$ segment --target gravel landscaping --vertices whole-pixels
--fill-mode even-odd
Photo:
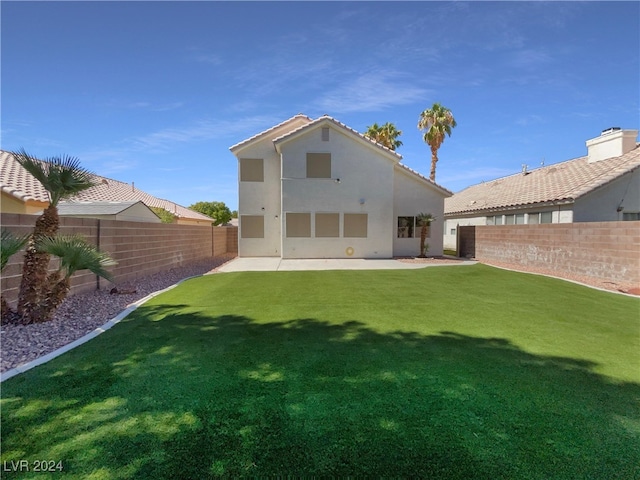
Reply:
[[[131,304],[154,292],[164,289],[186,278],[205,274],[214,271],[223,264],[233,259],[232,255],[220,257],[140,278],[122,285],[116,284],[119,289],[135,289],[137,293],[125,294],[110,294],[109,290],[93,291],[69,296],[58,309],[52,321],[39,324],[25,325],[8,324],[2,325],[0,350],[1,356],[1,364],[0,371],[4,372],[10,369],[45,355],[83,336],[108,322]]]

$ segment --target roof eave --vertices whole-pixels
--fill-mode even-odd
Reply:
[[[471,215],[476,214],[483,215],[507,211],[526,210],[533,208],[539,208],[553,206],[557,206],[573,204],[575,202],[575,198],[566,198],[562,199],[522,204],[504,205],[495,207],[471,209],[467,210],[445,211],[444,214],[445,217],[453,217],[461,215]]]

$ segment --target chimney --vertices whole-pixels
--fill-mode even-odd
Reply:
[[[612,127],[602,131],[601,135],[593,139],[587,140],[586,144],[588,152],[588,162],[591,163],[620,156],[625,154],[632,150],[636,147],[636,139],[638,135],[638,130],[623,130],[619,127]]]

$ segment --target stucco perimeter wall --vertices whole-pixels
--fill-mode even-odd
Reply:
[[[546,269],[553,272],[582,275],[608,281],[640,287],[640,221],[617,221],[562,224],[492,226],[465,227],[460,229],[461,235],[469,235],[471,230],[475,230],[475,258],[483,263],[500,262]]]
[[[237,227],[219,227],[153,223],[61,217],[59,235],[80,234],[102,251],[108,252],[119,264],[109,269],[113,274],[116,283],[132,281],[140,277],[221,255],[237,252]],[[15,305],[21,278],[23,253],[21,252],[12,257],[2,274],[1,285],[3,295],[11,305]],[[32,232],[37,215],[1,214],[1,226],[17,234],[27,234]],[[72,294],[102,288],[111,288],[112,284],[103,279],[98,282],[97,277],[86,270],[72,276]],[[55,267],[53,260],[50,264]]]

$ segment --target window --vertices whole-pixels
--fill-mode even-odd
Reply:
[[[633,221],[640,220],[640,213],[638,212],[623,212],[623,221]]]
[[[415,217],[411,216],[404,216],[402,217],[398,217],[398,225],[397,238],[414,238],[414,233]]]
[[[502,215],[499,215],[495,216],[495,225],[503,225],[503,217]]]
[[[343,224],[344,237],[361,238],[367,238],[367,233],[368,214],[346,214],[345,212],[344,217]]]
[[[525,224],[525,215],[523,214],[516,214],[515,219],[515,224],[520,225]]]
[[[331,153],[307,153],[306,161],[307,171],[307,178],[331,178]]]
[[[315,213],[315,237],[339,237],[339,213]]]
[[[264,182],[263,159],[240,158],[240,180],[247,182]]]
[[[402,216],[398,217],[398,221],[397,238],[419,238],[421,234],[422,225],[420,221],[417,217],[409,216]],[[427,225],[426,237],[430,237],[430,225]]]
[[[497,218],[493,216],[489,216],[487,217],[486,218],[486,225],[495,225],[495,218]]]
[[[240,228],[241,238],[264,238],[264,216],[252,215],[240,215]]]
[[[451,228],[450,233],[450,235],[456,235],[456,228]]]
[[[505,225],[514,225],[515,223],[515,216],[513,215],[505,215]]]
[[[552,212],[542,212],[540,215],[540,223],[543,224],[548,223],[552,223]]]
[[[310,213],[286,213],[286,235],[288,238],[311,237],[311,226]]]
[[[329,141],[329,131],[330,131],[329,127],[323,127],[321,130],[321,137],[322,141]]]
[[[528,224],[539,224],[539,218],[540,214],[538,213],[531,213],[529,214],[528,215]]]

